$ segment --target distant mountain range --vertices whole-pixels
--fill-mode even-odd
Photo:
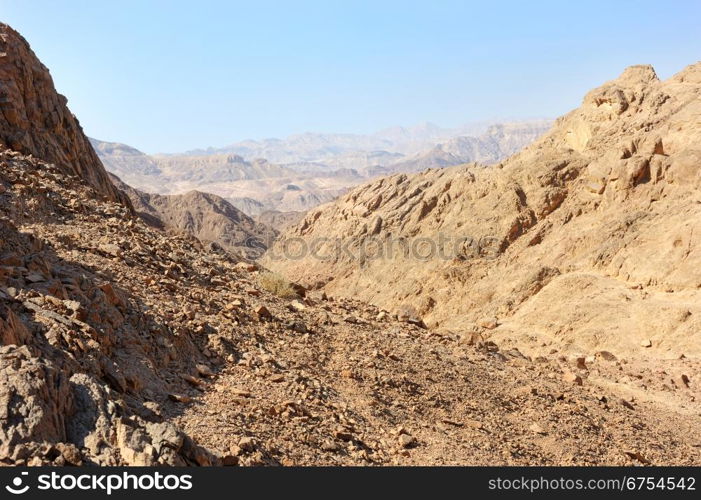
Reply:
[[[219,148],[198,149],[184,153],[186,154],[202,155],[223,153],[240,155],[247,159],[258,158],[265,158],[272,162],[285,164],[303,161],[318,161],[323,158],[363,152],[387,152],[411,155],[454,137],[479,135],[485,132],[489,126],[495,123],[486,121],[466,124],[456,128],[443,128],[428,121],[412,127],[394,127],[381,130],[372,134],[308,133],[291,135],[284,139],[272,138],[260,140],[245,140]]]
[[[107,169],[128,184],[144,192],[162,194],[180,194],[195,190],[216,194],[253,217],[269,210],[282,212],[303,211],[332,200],[354,186],[373,178],[398,172],[414,172],[430,168],[439,168],[471,162],[493,163],[502,160],[530,143],[547,130],[552,123],[548,119],[525,122],[491,124],[485,123],[473,124],[454,129],[445,129],[429,123],[410,128],[396,127],[369,135],[309,133],[291,136],[285,139],[267,139],[259,141],[244,141],[221,148],[210,148],[178,154],[147,155],[130,146],[91,139],[92,145]]]

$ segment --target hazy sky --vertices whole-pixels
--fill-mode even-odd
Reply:
[[[90,136],[129,144],[148,152],[177,152],[198,147],[221,146],[248,138],[278,137],[300,132],[371,132],[384,127],[430,121],[445,126],[495,118],[555,117],[578,105],[587,90],[618,75],[628,64],[651,63],[663,79],[701,58],[701,1],[691,1],[520,2],[390,1],[193,1],[80,1],[0,0],[0,19],[21,32],[52,73],[58,90],[68,97],[70,106]]]

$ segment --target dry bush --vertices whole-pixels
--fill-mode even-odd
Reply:
[[[265,290],[277,296],[284,298],[293,298],[298,296],[298,295],[291,283],[280,274],[271,272],[264,272],[259,275],[258,280],[259,285]]]

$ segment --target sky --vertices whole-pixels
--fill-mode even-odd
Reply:
[[[107,141],[123,142],[149,153],[176,152],[211,146],[220,147],[240,140],[279,137],[305,132],[368,133],[395,125],[409,126],[428,121],[447,127],[485,120],[556,117],[578,106],[586,91],[619,75],[627,65],[650,63],[664,79],[701,58],[701,1],[508,1],[314,1],[164,1],[0,0],[0,19],[20,32],[51,71],[57,90],[65,95],[88,135]]]

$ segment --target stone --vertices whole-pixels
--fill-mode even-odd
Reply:
[[[464,422],[465,426],[477,430],[482,430],[484,427],[482,423],[480,421],[472,419],[465,419]]]
[[[31,283],[35,283],[44,282],[47,280],[45,276],[41,274],[36,272],[31,272],[33,273],[29,273],[26,277],[26,280]]]
[[[465,345],[474,346],[484,343],[484,338],[479,332],[475,331],[469,331],[461,334],[460,339],[460,343]]]
[[[636,460],[641,463],[644,464],[650,464],[651,462],[643,455],[640,452],[627,450],[627,451],[623,452],[630,458]]]
[[[686,387],[688,388],[690,384],[690,378],[685,374],[679,374],[675,379],[675,384],[680,387]]]
[[[258,266],[256,264],[245,262],[238,262],[235,267],[240,270],[248,272],[254,272],[258,270]]]
[[[582,370],[587,370],[586,359],[586,358],[582,356],[578,356],[573,359],[573,363],[576,368]]]
[[[254,312],[256,315],[259,321],[261,321],[268,320],[272,318],[272,315],[266,306],[261,304],[262,305],[259,305],[254,308]]]
[[[209,366],[202,364],[196,364],[195,367],[200,376],[205,377],[212,377],[214,376],[214,372],[209,368]]]
[[[353,440],[353,436],[350,432],[345,429],[341,428],[339,428],[334,431],[334,437],[339,440],[348,442]]]
[[[499,325],[498,321],[496,317],[489,317],[483,319],[479,321],[478,326],[479,326],[485,329],[490,330],[495,329]]]
[[[404,322],[418,326],[422,328],[427,328],[423,321],[419,316],[416,310],[413,306],[407,305],[405,304],[399,308],[396,315],[398,321]]]
[[[648,339],[641,341],[641,347],[648,348],[652,347],[652,341]]]
[[[242,437],[238,443],[238,447],[244,452],[251,452],[255,450],[256,446],[256,441],[251,437]]]
[[[634,405],[630,402],[622,398],[621,397],[620,402],[624,407],[625,407],[631,410],[635,410],[635,409]]]
[[[331,452],[335,452],[339,450],[340,448],[338,444],[332,441],[327,441],[322,442],[321,447],[320,447],[322,451]]]
[[[98,249],[102,252],[115,257],[120,257],[122,254],[122,250],[118,245],[114,244],[100,244]]]
[[[416,439],[408,434],[404,433],[399,435],[399,444],[404,448],[408,448],[412,447],[416,445]]]
[[[307,309],[305,305],[299,301],[297,300],[291,302],[288,306],[289,309],[294,312],[301,312]]]
[[[78,448],[74,444],[70,443],[56,443],[56,449],[61,455],[66,463],[76,466],[80,466],[83,465],[83,461],[82,456]]]
[[[540,425],[536,423],[534,423],[529,426],[529,430],[537,434],[546,435],[547,431]]]
[[[607,351],[597,351],[595,355],[597,359],[601,359],[607,361],[616,361],[617,357],[613,354]]]
[[[309,331],[307,327],[304,323],[296,321],[290,321],[286,323],[286,327],[289,329],[298,333],[308,333],[308,330]]]
[[[73,300],[64,300],[63,303],[66,308],[74,312],[79,312],[81,309],[81,303],[77,301]]]
[[[126,379],[117,365],[106,357],[101,358],[101,365],[104,377],[115,390],[122,393],[126,392],[127,388],[127,384]]]
[[[228,311],[233,311],[238,309],[242,307],[243,304],[241,300],[235,299],[228,303],[224,308]]]
[[[583,385],[583,381],[581,376],[578,375],[571,372],[567,372],[563,374],[563,381],[576,385]]]
[[[187,404],[192,402],[192,398],[186,395],[172,393],[167,396],[173,401],[181,403]]]
[[[202,385],[203,381],[200,379],[188,374],[184,374],[180,376],[189,383],[194,386],[198,386]]]

